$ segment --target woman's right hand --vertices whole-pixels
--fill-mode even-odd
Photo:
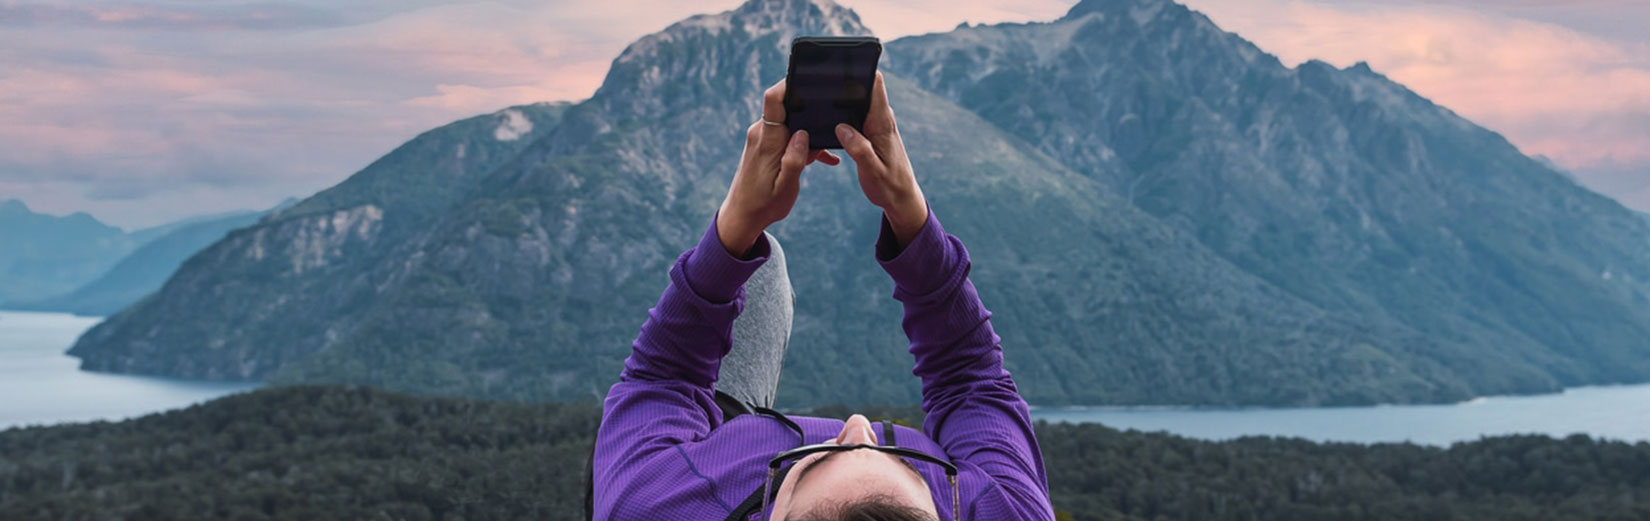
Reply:
[[[859,183],[868,200],[883,210],[901,247],[910,242],[926,223],[928,212],[927,203],[919,186],[896,125],[894,114],[888,101],[882,73],[877,72],[872,90],[871,104],[862,133],[846,124],[838,124],[836,131],[845,151],[856,162]]]

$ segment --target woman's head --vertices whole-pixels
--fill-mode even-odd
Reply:
[[[781,483],[773,502],[771,521],[937,521],[937,511],[926,482],[909,463],[894,455],[869,449],[861,449],[812,454],[797,461]],[[863,444],[876,445],[878,441],[869,421],[863,415],[854,415],[847,420],[840,435],[829,442],[841,445]]]

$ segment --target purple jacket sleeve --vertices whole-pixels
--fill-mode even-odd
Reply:
[[[724,420],[712,397],[721,359],[731,348],[731,326],[743,307],[743,284],[766,260],[771,247],[763,236],[752,249],[749,261],[732,257],[720,243],[714,221],[697,246],[683,253],[670,270],[670,282],[642,327],[619,378],[606,397],[592,465],[597,519],[623,518],[614,508],[644,508],[647,502],[637,498],[665,501],[656,492],[675,488],[669,483],[660,483],[656,463],[682,457],[674,451],[677,445],[704,439]]]
[[[989,316],[968,276],[971,266],[968,253],[959,239],[946,233],[932,212],[921,231],[901,250],[886,219],[877,244],[877,259],[895,283],[894,297],[904,304],[903,326],[916,362],[913,373],[921,379],[926,432],[959,464],[974,464],[993,478],[1018,519],[1054,519],[1048,496],[1047,477],[1026,404],[1004,366],[1000,340],[991,326]]]

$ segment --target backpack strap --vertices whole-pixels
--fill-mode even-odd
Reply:
[[[747,521],[751,515],[757,514],[762,507],[766,481],[751,492],[745,500],[731,510],[725,521]],[[750,406],[751,413],[770,417],[780,422],[797,434],[799,439],[798,447],[805,443],[805,432],[799,425],[782,413],[769,408],[757,406]],[[782,484],[789,471],[790,467],[781,468],[774,480]],[[776,495],[778,490],[771,491]]]

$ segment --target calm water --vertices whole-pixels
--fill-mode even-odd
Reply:
[[[1246,435],[1269,435],[1298,437],[1323,441],[1389,442],[1406,441],[1437,445],[1474,440],[1484,436],[1523,433],[1545,434],[1558,437],[1574,433],[1630,441],[1650,441],[1650,385],[1572,388],[1560,394],[1514,397],[1489,397],[1448,405],[1273,409],[1164,409],[1114,408],[1040,409],[1033,412],[1034,418],[1070,422],[1096,422],[1117,428],[1169,432],[1203,439],[1229,439]]]
[[[108,374],[78,371],[78,359],[63,354],[80,334],[100,320],[61,314],[0,311],[0,429],[17,426],[103,419],[114,420],[181,407],[223,395],[253,388],[256,384],[184,381],[160,378]]]
[[[1578,432],[1622,440],[1650,440],[1650,385],[1574,388],[1561,394],[1524,397],[1489,397],[1453,405],[1290,409],[1050,408],[1033,410],[1033,417],[1052,421],[1099,422],[1116,428],[1171,432],[1204,439],[1227,439],[1247,435],[1279,435],[1321,440],[1371,442],[1402,441],[1437,444],[1476,439],[1482,436],[1518,433],[1538,433],[1560,436]],[[78,371],[78,360],[63,354],[76,338],[99,319],[60,314],[0,311],[0,429],[16,426],[102,419],[114,420],[181,407],[227,394],[250,389],[256,384],[188,381]]]

